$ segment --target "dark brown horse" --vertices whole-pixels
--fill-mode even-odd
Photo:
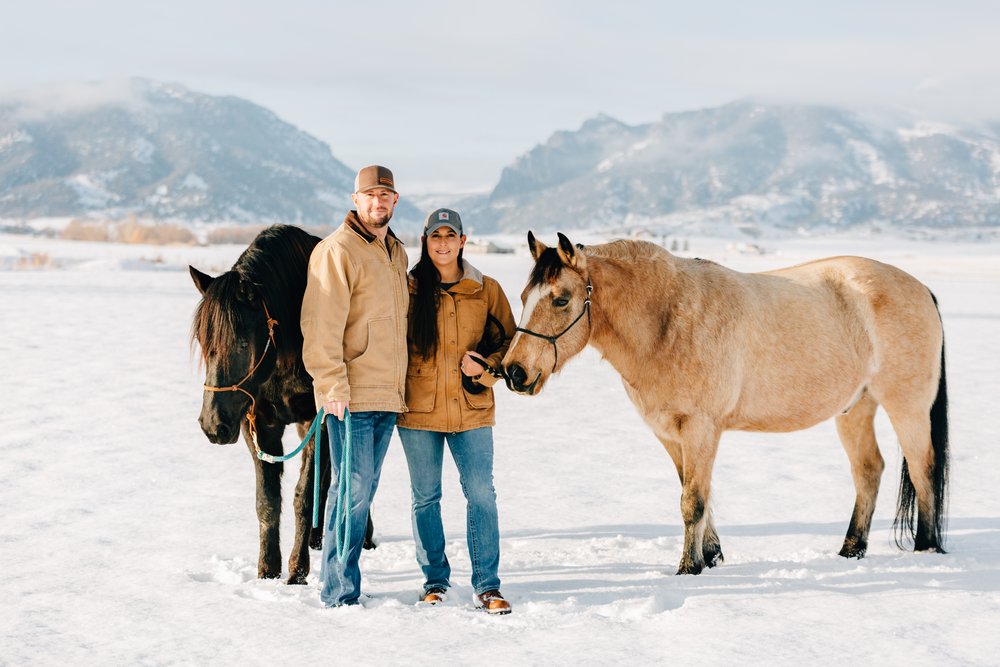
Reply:
[[[524,292],[522,320],[503,363],[509,386],[518,393],[537,394],[550,376],[589,343],[621,374],[625,390],[672,459],[680,479],[684,545],[678,572],[696,574],[722,560],[722,551],[709,506],[711,475],[721,434],[728,430],[783,432],[803,429],[833,417],[849,460],[856,491],[854,509],[840,555],[860,558],[865,554],[883,463],[872,422],[879,405],[888,413],[904,455],[896,517],[897,544],[912,539],[916,551],[942,551],[948,464],[948,421],[942,322],[933,296],[923,284],[895,267],[859,257],[836,257],[763,273],[738,273],[709,261],[679,258],[648,242],[624,241],[589,247],[575,246],[560,233],[558,247],[548,248],[529,233],[528,244],[536,262]]]
[[[302,365],[300,315],[309,257],[319,239],[298,228],[279,224],[260,232],[229,271],[213,278],[189,266],[192,279],[203,296],[196,309],[191,338],[198,343],[206,371],[204,397],[199,422],[209,441],[218,444],[234,444],[242,430],[256,469],[256,507],[260,533],[258,577],[279,578],[282,570],[279,531],[282,463],[267,463],[258,458],[256,450],[279,457],[283,452],[282,437],[287,425],[295,424],[302,439],[316,414],[311,378]],[[322,547],[322,528],[311,529],[314,473],[314,445],[311,438],[302,453],[300,474],[295,493],[295,539],[289,562],[288,584],[304,584],[310,569],[308,549]],[[321,447],[321,485],[319,512],[322,516],[330,481],[329,452],[326,446]],[[370,518],[365,548],[373,548]]]

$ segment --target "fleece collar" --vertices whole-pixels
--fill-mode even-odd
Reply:
[[[462,278],[447,291],[454,293],[469,294],[473,294],[479,291],[483,288],[483,274],[468,261],[467,259],[463,258],[464,270]],[[409,275],[409,284],[411,291],[415,291],[416,285],[412,270]]]

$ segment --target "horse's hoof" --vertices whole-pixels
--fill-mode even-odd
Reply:
[[[701,573],[703,569],[703,565],[693,565],[695,564],[683,565],[683,564],[677,569],[676,575],[697,575]]]
[[[721,565],[724,561],[724,557],[720,549],[719,551],[705,556],[705,563],[706,567],[711,568]]]
[[[939,539],[929,539],[918,535],[914,542],[914,552],[946,553],[942,547]]]
[[[373,550],[377,548],[377,543],[372,539],[366,539],[363,544],[363,549],[368,550]]]
[[[286,582],[287,585],[306,585],[308,572],[302,573],[301,571],[290,576]]]
[[[321,534],[319,535],[310,537],[309,542],[309,548],[316,551],[322,550],[323,538]]]
[[[281,570],[274,571],[269,569],[259,568],[258,573],[258,579],[277,579],[281,577]]]
[[[943,554],[947,553],[944,549],[939,546],[930,546],[923,548],[919,549],[915,548],[914,551],[916,553],[936,553]]]
[[[843,546],[839,553],[840,556],[846,558],[855,558],[860,559],[865,556],[867,549],[867,543],[860,540],[850,539],[846,539]]]

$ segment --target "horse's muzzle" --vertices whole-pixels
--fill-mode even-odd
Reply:
[[[221,445],[233,444],[237,441],[240,431],[239,427],[233,428],[224,423],[210,424],[206,424],[199,420],[203,432],[211,443]]]
[[[527,373],[520,365],[513,363],[503,369],[503,374],[507,385],[509,389],[517,393],[531,395],[533,394],[541,378],[541,371],[530,385],[526,385],[527,377]]]

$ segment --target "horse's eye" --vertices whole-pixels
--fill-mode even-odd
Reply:
[[[553,305],[557,307],[564,307],[569,303],[569,299],[565,297],[558,297],[553,300]]]

